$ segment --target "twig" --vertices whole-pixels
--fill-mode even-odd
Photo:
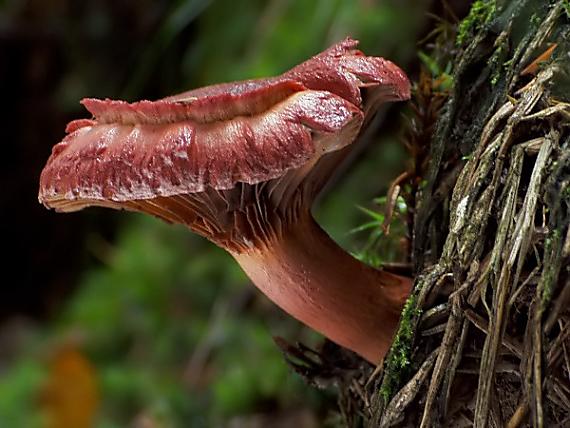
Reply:
[[[414,399],[427,378],[434,364],[440,348],[436,348],[426,359],[423,363],[420,368],[412,378],[394,397],[386,408],[380,424],[381,427],[389,427],[399,420],[402,416],[406,408]]]
[[[489,334],[488,329],[488,322],[482,317],[471,309],[466,309],[464,313],[467,319],[476,327],[487,335]],[[514,355],[520,359],[522,355],[521,345],[516,343],[513,339],[506,335],[503,336],[502,345],[506,348]]]
[[[463,317],[459,309],[459,305],[456,298],[451,303],[451,311],[450,315],[440,349],[431,378],[421,421],[420,428],[426,428],[432,426],[432,417],[433,405],[435,401],[438,390],[442,381],[457,338]]]

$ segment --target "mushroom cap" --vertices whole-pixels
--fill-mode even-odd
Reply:
[[[88,206],[100,206],[148,213],[169,222],[180,223],[235,254],[268,245],[274,237],[278,237],[306,211],[346,151],[377,108],[383,102],[407,99],[410,95],[410,84],[404,73],[394,64],[381,58],[368,57],[356,49],[357,41],[347,39],[277,77],[220,84],[197,89],[156,101],[127,102],[109,100],[85,99],[81,102],[94,117],[72,121],[67,125],[65,138],[54,147],[40,178],[39,200],[47,207],[66,212],[79,210]]]
[[[327,153],[341,149],[356,139],[366,115],[382,102],[407,99],[410,95],[410,84],[404,73],[394,64],[382,58],[366,56],[356,49],[357,41],[346,39],[278,77],[220,84],[197,89],[156,101],[127,102],[86,98],[81,102],[92,115],[93,119],[79,119],[68,124],[65,138],[55,146],[40,178],[39,201],[48,207],[63,211],[73,211],[92,205],[137,209],[122,203],[198,193],[212,190],[228,190],[244,183],[253,185],[282,177],[292,170],[314,165],[318,159]],[[363,94],[366,90],[369,101],[364,105]]]

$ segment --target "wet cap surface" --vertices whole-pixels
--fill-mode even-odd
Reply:
[[[52,154],[41,176],[39,199],[47,206],[66,211],[79,209],[98,201],[119,202],[201,192],[206,189],[227,190],[239,183],[255,184],[280,177],[288,171],[300,167],[330,151],[338,150],[354,140],[363,121],[361,89],[380,88],[380,102],[409,98],[409,83],[403,72],[395,65],[381,58],[367,57],[355,49],[357,42],[347,39],[280,76],[271,78],[221,84],[198,89],[160,100],[129,103],[122,101],[87,99],[81,101],[94,117],[71,122],[67,128],[68,135],[53,148]]]

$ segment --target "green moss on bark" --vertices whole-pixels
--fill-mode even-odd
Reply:
[[[417,295],[411,295],[406,302],[402,312],[400,323],[399,327],[385,365],[385,372],[387,377],[381,386],[380,393],[385,403],[388,403],[396,388],[401,387],[401,379],[406,377],[409,373],[411,356],[412,345],[414,337],[415,321],[421,314],[421,310],[417,306]]]
[[[464,42],[476,32],[480,30],[484,25],[491,21],[495,15],[496,9],[496,0],[478,0],[473,3],[468,16],[460,23],[458,30],[456,42],[460,46],[464,44]]]

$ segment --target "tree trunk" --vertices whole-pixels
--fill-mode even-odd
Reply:
[[[414,290],[402,314],[399,330],[381,373],[368,383],[368,407],[362,406],[368,426],[473,426],[477,427],[570,426],[570,313],[568,306],[570,295],[569,261],[570,257],[570,135],[569,74],[570,7],[567,1],[475,1],[470,14],[459,27],[458,42],[461,46],[452,71],[453,87],[439,117],[431,143],[430,164],[424,188],[418,192],[414,225],[413,258],[417,275]]]

